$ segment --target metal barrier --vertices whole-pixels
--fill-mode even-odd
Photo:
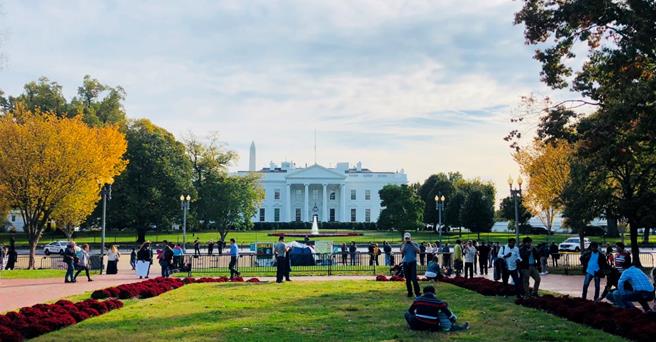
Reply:
[[[41,255],[36,255],[34,260],[35,264],[34,265],[36,269],[53,270],[59,269],[64,270],[66,269],[66,265],[63,261],[63,256],[59,255],[51,255],[47,256]],[[28,269],[30,256],[28,255],[18,255],[16,261],[13,268],[17,270],[22,269]],[[101,265],[100,261],[102,256],[98,255],[90,255],[90,270],[99,270]]]

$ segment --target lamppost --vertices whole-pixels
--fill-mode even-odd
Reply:
[[[514,201],[515,217],[515,227],[516,243],[519,244],[519,226],[520,228],[519,219],[519,200],[521,196],[522,189],[521,188],[523,181],[521,177],[518,177],[517,182],[518,187],[513,189],[513,181],[512,177],[508,177],[508,182],[510,190],[510,194]]]
[[[102,222],[101,248],[101,267],[100,274],[102,274],[104,267],[105,247],[106,225],[106,215],[107,201],[111,199],[111,184],[104,184],[101,189],[101,194],[103,199]]]
[[[183,212],[183,250],[186,254],[186,228],[187,216],[187,212],[189,209],[190,202],[191,196],[189,195],[180,195],[181,207],[181,208]]]
[[[444,209],[444,205],[445,197],[444,195],[437,195],[435,196],[436,208],[438,212],[438,228],[437,226],[440,241],[441,243],[442,233],[442,213]]]

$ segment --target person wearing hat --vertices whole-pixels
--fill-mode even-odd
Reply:
[[[442,331],[446,332],[466,330],[470,328],[468,323],[461,325],[456,324],[457,317],[449,309],[447,303],[436,298],[435,293],[435,288],[430,285],[424,288],[424,295],[416,298],[412,305],[405,314],[405,318],[411,330],[415,330]]]
[[[415,296],[420,296],[421,293],[416,274],[417,268],[417,254],[420,250],[418,245],[411,240],[411,234],[407,232],[404,235],[404,241],[401,247],[402,260],[406,283],[407,293],[408,298],[413,296],[413,288]]]

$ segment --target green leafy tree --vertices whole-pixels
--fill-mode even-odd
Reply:
[[[500,218],[507,220],[512,223],[513,228],[517,226],[515,220],[515,208],[514,201],[510,196],[503,199],[500,205]],[[518,198],[518,204],[519,222],[520,226],[526,224],[532,216],[531,212],[524,206],[522,198]]]
[[[452,227],[463,227],[460,218],[460,211],[464,203],[466,195],[464,191],[455,190],[450,197],[446,198],[446,202],[444,214],[444,221],[447,226]]]
[[[191,194],[194,199],[196,195],[192,183],[192,168],[191,163],[185,153],[185,146],[176,140],[173,134],[145,119],[141,119],[130,122],[128,126],[126,135],[128,143],[127,158],[130,162],[125,172],[117,178],[113,186],[113,198],[110,204],[109,224],[118,228],[126,227],[136,229],[138,234],[137,243],[145,241],[146,232],[152,227],[159,229],[168,228],[175,222],[179,222],[181,213],[179,199],[180,194]]]
[[[393,228],[400,229],[409,229],[414,230],[420,228],[422,225],[423,203],[416,193],[410,189],[407,185],[385,185],[379,192],[383,209],[378,220],[378,226],[384,229],[389,229]]]
[[[494,224],[494,209],[490,202],[486,197],[483,191],[477,189],[470,192],[465,199],[460,211],[460,221],[463,227],[467,228],[472,232],[476,232],[480,240],[480,232],[489,232]]]
[[[655,1],[565,1],[525,0],[523,8],[515,15],[515,22],[525,24],[524,34],[527,44],[540,45],[534,57],[542,64],[542,80],[555,90],[570,87],[571,91],[578,93],[582,99],[567,101],[545,109],[538,131],[539,137],[548,142],[554,139],[566,139],[574,144],[577,167],[582,168],[594,187],[609,190],[601,192],[604,198],[594,198],[607,212],[629,221],[632,254],[639,254],[638,228],[648,225],[647,213],[652,212],[656,188],[656,140],[652,138],[656,127],[656,91],[656,52],[654,48],[656,5]],[[587,44],[587,55],[578,57],[581,63],[570,63],[582,46]],[[581,105],[592,105],[591,114],[585,115],[575,109]],[[640,265],[639,258],[634,258],[635,264]]]
[[[448,175],[444,173],[441,173],[432,175],[424,181],[424,183],[418,188],[418,194],[424,203],[424,209],[423,213],[424,223],[438,223],[438,218],[435,197],[437,195],[443,195],[447,198],[451,197],[455,187],[453,183],[454,175],[459,175],[459,173],[453,173]]]
[[[218,230],[222,244],[230,229],[233,228],[250,229],[252,227],[251,218],[255,215],[260,204],[264,198],[264,192],[259,183],[259,176],[255,174],[244,176],[229,176],[224,173],[211,172],[205,177],[204,184],[198,191],[199,199],[197,203],[197,211],[199,216],[212,223],[209,226]]]

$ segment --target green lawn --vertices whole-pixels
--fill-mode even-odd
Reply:
[[[401,243],[402,232],[376,231],[356,231],[364,234],[363,236],[347,237],[328,237],[316,238],[316,240],[329,240],[338,243],[355,241],[359,243],[366,243],[371,241],[380,243],[386,240],[395,243]],[[249,244],[255,242],[274,241],[276,238],[267,235],[276,231],[245,231],[243,232],[230,232],[226,239],[235,238],[241,244]],[[133,245],[136,240],[136,234],[132,232],[108,232],[106,236],[106,243],[113,244]],[[158,242],[165,240],[176,242],[182,242],[182,232],[172,233],[149,233],[146,237],[149,241]],[[216,231],[206,232],[188,233],[187,238],[188,244],[198,237],[204,246],[209,240],[218,241],[220,237]],[[78,244],[87,243],[100,244],[100,232],[80,232],[73,238]],[[510,237],[514,237],[513,233],[482,233],[480,236],[481,240],[490,241],[505,241]],[[478,234],[468,233],[459,234],[455,232],[443,236],[442,240],[452,243],[457,239],[469,240],[478,238]],[[532,236],[536,243],[549,240],[558,243],[573,235],[569,234],[556,234],[552,236],[538,235]],[[418,241],[437,241],[439,237],[436,232],[413,232],[413,240]],[[40,245],[59,240],[65,240],[65,238],[48,233],[40,241]],[[27,246],[25,234],[16,234],[17,245]],[[7,233],[0,233],[0,243],[7,243],[11,235]],[[600,237],[589,237],[594,241],[606,241]],[[622,238],[615,238],[608,241],[618,241]],[[289,238],[293,239],[302,240],[302,238]],[[326,232],[335,230],[321,230]],[[299,230],[294,232],[303,232]]]
[[[0,279],[29,279],[52,278],[57,278],[61,277],[63,279],[65,274],[65,270],[24,270],[6,270],[0,271]]]
[[[619,338],[536,310],[517,306],[509,299],[482,296],[473,292],[447,284],[439,284],[438,289],[439,297],[447,300],[462,322],[468,321],[473,325],[471,330],[454,334],[414,332],[408,330],[402,316],[412,301],[404,296],[404,284],[369,281],[334,281],[330,282],[296,282],[281,284],[200,284],[188,285],[155,298],[128,302],[126,307],[36,339],[40,341],[134,340],[141,341],[302,341],[372,341],[376,340],[423,341],[434,339],[480,341],[623,341]]]

